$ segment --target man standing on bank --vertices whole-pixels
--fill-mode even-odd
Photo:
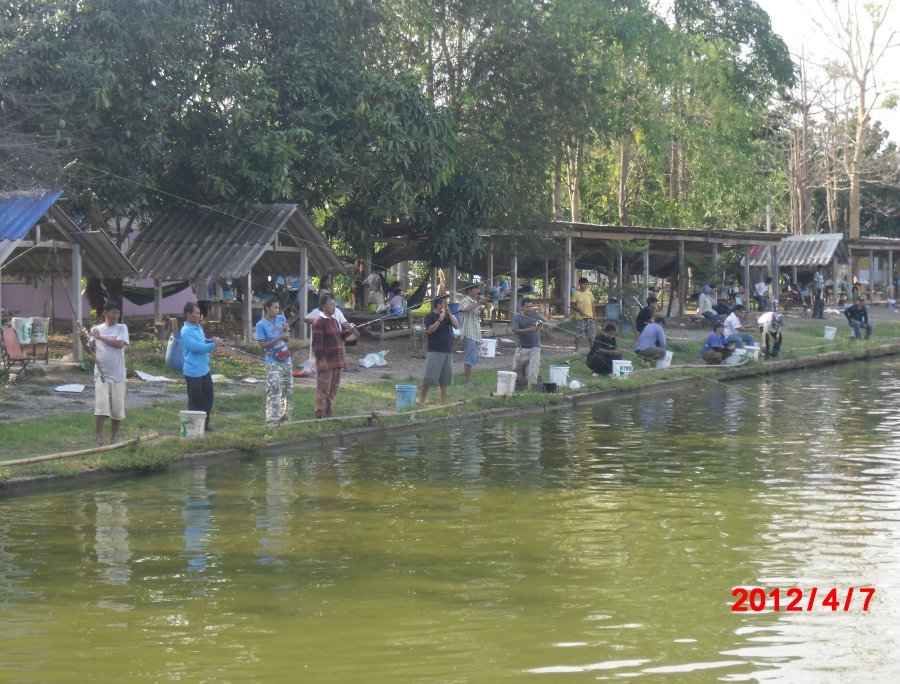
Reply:
[[[587,278],[581,277],[579,281],[579,289],[571,295],[570,306],[576,326],[575,352],[578,352],[581,338],[587,338],[587,344],[589,348],[596,335],[596,331],[594,319],[594,305],[595,301]]]
[[[222,342],[218,337],[207,339],[201,325],[201,314],[199,306],[196,302],[189,302],[184,305],[185,321],[181,333],[184,361],[183,372],[187,386],[188,410],[206,412],[204,428],[206,432],[211,432],[210,417],[214,399],[214,391],[210,366],[210,352],[214,351]]]
[[[547,323],[546,319],[534,310],[533,300],[527,298],[522,301],[522,311],[513,317],[511,329],[513,334],[518,338],[518,344],[513,359],[513,369],[517,375],[517,385],[527,382],[527,387],[532,388],[536,385],[540,367],[541,354],[540,328]]]
[[[256,325],[256,339],[260,347],[264,351],[267,382],[266,421],[268,427],[274,427],[291,417],[293,405],[293,383],[291,354],[287,346],[290,336],[286,319],[280,310],[280,302],[273,296],[266,299],[263,303],[262,317]]]
[[[464,375],[465,385],[470,387],[474,385],[471,377],[474,366],[478,365],[479,357],[479,348],[481,337],[481,312],[484,305],[489,302],[491,298],[482,298],[479,285],[473,283],[466,287],[466,295],[460,303],[460,325],[464,346]]]
[[[649,295],[646,301],[646,306],[641,309],[636,319],[635,324],[636,333],[640,334],[649,323],[651,323],[655,315],[657,299],[654,295]]]
[[[424,406],[430,387],[439,386],[441,404],[445,401],[447,389],[452,383],[452,338],[451,327],[459,329],[459,322],[447,309],[447,297],[439,297],[432,302],[432,312],[426,315],[424,322],[424,328],[427,335],[427,348],[425,364],[425,372],[418,403]]]
[[[126,372],[124,349],[130,342],[128,329],[126,325],[119,322],[121,310],[118,301],[107,300],[102,308],[103,322],[91,328],[88,339],[83,338],[82,342],[88,353],[93,355],[95,360],[94,378],[95,390],[95,416],[96,442],[98,446],[104,444],[104,426],[106,417],[110,417],[110,443],[115,443],[121,422],[125,417]]]
[[[813,287],[814,303],[812,317],[814,319],[824,319],[825,293],[825,279],[822,266],[818,264],[816,271],[813,275]]]
[[[323,293],[320,300],[320,314],[312,323],[312,349],[316,360],[317,382],[315,400],[315,418],[324,418],[332,416],[333,405],[340,383],[342,371],[345,366],[345,348],[342,330],[350,331],[354,328],[348,323],[340,324],[336,316],[336,301],[331,293]]]

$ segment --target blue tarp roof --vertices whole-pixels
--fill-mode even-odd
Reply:
[[[28,232],[43,216],[62,194],[63,189],[52,191],[40,191],[31,194],[21,193],[0,194],[0,240],[8,240],[17,241],[23,238]]]

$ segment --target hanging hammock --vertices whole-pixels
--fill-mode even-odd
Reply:
[[[151,287],[139,287],[122,285],[123,298],[136,305],[144,305],[154,302],[155,288]],[[170,296],[190,287],[190,281],[180,281],[162,286],[162,292],[163,298]]]

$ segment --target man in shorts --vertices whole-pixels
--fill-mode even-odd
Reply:
[[[479,348],[481,337],[481,312],[484,305],[490,302],[490,298],[483,298],[479,285],[474,283],[466,286],[466,295],[459,304],[460,324],[464,347],[464,378],[466,386],[473,386],[474,382],[471,378],[473,369],[479,362]]]
[[[589,280],[583,277],[579,280],[579,290],[572,294],[570,305],[576,326],[575,351],[578,352],[581,338],[586,338],[589,349],[596,335],[594,316],[594,297],[589,288]]]
[[[95,391],[95,415],[96,443],[101,446],[104,442],[104,426],[106,418],[110,418],[110,443],[115,443],[121,422],[125,417],[125,399],[126,377],[124,348],[129,344],[129,332],[127,326],[119,322],[121,308],[118,302],[108,299],[102,308],[103,322],[91,328],[88,336],[82,340],[87,350],[95,359],[94,379]]]
[[[425,373],[418,401],[420,405],[425,403],[429,389],[435,386],[439,386],[441,403],[445,401],[447,388],[452,382],[452,335],[451,328],[459,328],[459,323],[453,315],[448,310],[447,298],[442,297],[432,301],[432,312],[426,315],[424,322],[424,328],[427,335],[427,348],[425,366]]]

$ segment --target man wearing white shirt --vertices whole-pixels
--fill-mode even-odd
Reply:
[[[110,417],[110,443],[115,443],[120,423],[125,417],[125,398],[126,376],[124,349],[129,343],[129,332],[126,325],[118,323],[121,311],[119,303],[108,299],[102,309],[104,322],[91,328],[88,338],[82,340],[88,352],[94,356],[95,362],[94,378],[95,384],[95,415],[96,441],[98,445],[102,445],[104,440],[104,426],[106,418]]]
[[[726,318],[724,322],[725,327],[724,332],[727,344],[734,344],[736,348],[742,348],[755,345],[755,340],[752,334],[742,331],[748,329],[743,326],[746,316],[746,312],[745,307],[741,304],[737,304],[732,311]]]

